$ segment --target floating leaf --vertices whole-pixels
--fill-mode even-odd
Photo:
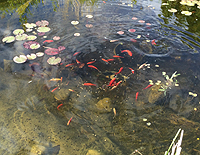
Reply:
[[[24,45],[23,43],[24,48],[28,49],[32,49],[29,47],[33,44],[40,44],[38,42],[34,41],[26,41],[28,42],[24,42]]]
[[[125,33],[122,31],[118,31],[117,33],[122,35],[123,34]]]
[[[135,32],[137,30],[133,29],[130,29],[127,31],[131,32]]]
[[[145,23],[145,21],[144,20],[140,20],[137,22],[141,23]]]
[[[31,29],[37,26],[35,23],[26,23],[22,25],[25,25],[26,28]]]
[[[46,34],[44,32],[40,32],[39,31],[38,36],[44,36]]]
[[[93,15],[86,15],[86,18],[93,18]]]
[[[66,49],[64,46],[59,46],[58,49],[60,51],[62,51]]]
[[[9,43],[13,42],[15,39],[15,37],[13,36],[6,36],[8,37],[4,37],[2,40],[2,42]]]
[[[30,47],[30,49],[36,49],[40,48],[40,44],[38,44],[34,43],[36,44],[31,44]]]
[[[167,10],[170,12],[177,12],[177,10],[173,8]]]
[[[28,35],[26,39],[29,40],[34,40],[38,37],[34,35],[29,35],[29,37]]]
[[[169,3],[162,3],[162,5],[169,5]]]
[[[60,63],[61,62],[61,58],[59,57],[55,58],[55,56],[50,58],[47,60],[48,65],[49,64],[52,65],[56,65]]]
[[[23,34],[24,32],[24,30],[22,29],[17,29],[13,31],[13,34],[16,35]]]
[[[60,51],[58,49],[54,48],[49,48],[45,50],[45,53],[48,55],[56,55],[60,53]]]
[[[29,53],[26,57],[29,59],[27,60],[32,60],[36,59],[37,55],[36,57],[36,54],[32,53],[29,55]]]
[[[55,36],[54,35],[53,40],[60,40],[60,37],[59,36]]]
[[[16,38],[15,36],[16,40],[20,41],[25,40],[26,40],[26,39],[28,35],[26,34],[18,34],[17,36],[16,34]]]
[[[146,23],[146,25],[150,26],[151,24],[150,23]]]
[[[137,37],[138,39],[141,38],[141,35],[138,35]]]
[[[192,15],[192,12],[186,11],[182,11],[181,14],[184,14],[188,16]]]
[[[132,18],[133,20],[137,20],[139,18],[133,17]]]
[[[135,42],[137,42],[137,40],[136,40],[132,38],[131,37],[130,41]]]
[[[74,33],[74,36],[80,36],[80,33]]]
[[[37,31],[40,32],[49,32],[50,30],[50,28],[48,27],[38,27]]]
[[[45,54],[42,52],[37,52],[36,55],[37,57],[41,57]]]
[[[15,56],[13,59],[14,62],[17,63],[22,63],[26,62],[27,58],[25,55],[21,55],[19,56]]]
[[[36,24],[37,26],[44,27],[49,25],[49,22],[45,20],[40,20],[42,21],[37,21]]]
[[[26,32],[30,32],[34,29],[26,29]]]
[[[75,25],[79,24],[79,21],[71,21],[72,26],[73,25]]]
[[[88,28],[92,28],[94,26],[91,24],[86,24],[85,26]]]

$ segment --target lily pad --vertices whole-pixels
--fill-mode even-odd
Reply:
[[[60,40],[60,37],[59,36],[55,36],[54,35],[53,40]]]
[[[48,27],[38,27],[37,31],[40,32],[49,32],[50,30],[50,28]]]
[[[37,52],[36,55],[37,57],[41,57],[45,54],[42,52]]]
[[[31,44],[30,47],[30,49],[36,49],[40,48],[40,44],[38,44],[34,43],[36,44]]]
[[[167,10],[170,12],[177,12],[177,10],[173,8]]]
[[[61,62],[61,58],[59,57],[55,58],[55,56],[50,58],[47,60],[48,65],[49,64],[52,65],[56,65],[60,63]]]
[[[49,22],[45,20],[40,20],[42,21],[37,21],[36,24],[37,26],[44,27],[49,25]]]
[[[192,15],[192,12],[186,11],[182,11],[181,14],[184,14],[188,16]]]
[[[58,49],[60,51],[62,51],[66,49],[64,46],[59,46]]]
[[[93,18],[93,15],[86,15],[86,18]]]
[[[15,37],[13,36],[6,36],[8,37],[4,37],[2,40],[2,42],[9,43],[13,42],[15,39]]]
[[[36,54],[32,53],[29,55],[29,53],[26,57],[29,59],[27,60],[32,60],[36,59],[37,55],[36,57]]]
[[[39,31],[38,36],[44,36],[46,34],[44,32],[40,32]]]
[[[16,38],[15,36],[16,40],[20,41],[25,40],[26,40],[26,39],[28,35],[26,34],[18,34],[17,36],[16,34]]]
[[[74,33],[74,36],[80,36],[80,33]]]
[[[45,50],[45,53],[48,55],[56,55],[60,53],[60,51],[58,49],[54,48],[49,48]]]
[[[130,29],[127,31],[131,32],[135,32],[137,30],[133,29]]]
[[[28,35],[26,39],[29,40],[34,40],[38,37],[34,35],[29,35],[29,37]]]
[[[21,55],[19,56],[15,56],[13,59],[14,62],[17,63],[22,63],[26,62],[27,58],[25,55]]]
[[[29,28],[25,30],[27,31],[25,32],[30,32],[34,29]]]
[[[32,49],[29,47],[33,44],[40,44],[38,42],[34,41],[28,41],[23,44],[24,48],[28,49]]]
[[[71,21],[71,24],[74,25],[78,25],[79,23],[79,21]]]
[[[16,35],[23,34],[24,32],[24,30],[22,29],[17,29],[13,31],[13,34]]]
[[[31,29],[37,26],[35,23],[26,23],[22,25],[25,25],[26,28]]]

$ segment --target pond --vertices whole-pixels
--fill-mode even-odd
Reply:
[[[0,127],[1,131],[0,138],[0,154],[10,155],[17,154],[23,155],[27,154],[60,155],[138,155],[164,155],[168,149],[173,139],[177,142],[180,137],[174,138],[179,129],[184,130],[181,148],[181,154],[188,155],[195,155],[200,154],[200,103],[199,99],[200,91],[200,52],[200,1],[165,0],[161,1],[153,0],[130,1],[60,0],[25,0],[17,1],[5,0],[0,3],[1,18],[0,27],[0,98],[1,113],[0,118]]]

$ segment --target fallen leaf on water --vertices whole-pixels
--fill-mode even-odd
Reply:
[[[133,20],[137,20],[139,18],[135,17],[132,17]]]
[[[93,15],[86,15],[87,18],[93,18]]]
[[[132,38],[131,37],[130,41],[135,42],[137,42],[137,40]]]
[[[44,27],[49,25],[49,22],[45,20],[40,20],[42,21],[37,21],[36,24],[37,26]]]
[[[133,29],[130,29],[127,31],[131,32],[135,32],[137,30]]]
[[[71,21],[71,24],[74,25],[78,25],[79,23],[79,21]]]
[[[122,31],[118,31],[117,33],[122,35],[123,34],[125,33]]]
[[[45,50],[45,53],[48,55],[56,55],[60,53],[60,51],[58,49],[54,48],[49,48]]]
[[[94,26],[91,24],[86,24],[85,26],[88,28],[92,28]]]
[[[144,20],[140,20],[137,22],[141,23],[145,23],[145,21]]]
[[[59,36],[55,36],[54,35],[53,40],[60,40],[60,37]]]
[[[167,10],[170,12],[175,12],[173,13],[177,12],[177,10],[173,8]]]
[[[74,36],[80,36],[80,33],[74,33]]]

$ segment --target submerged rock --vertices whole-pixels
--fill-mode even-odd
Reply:
[[[85,155],[102,155],[102,153],[101,153],[96,150],[88,150],[87,154]]]
[[[54,98],[59,101],[63,101],[66,100],[70,95],[71,93],[72,92],[67,89],[61,89],[55,94]]]
[[[96,105],[99,110],[105,110],[109,112],[112,110],[111,103],[111,99],[109,98],[103,98],[102,100],[98,101],[98,103]]]
[[[147,94],[148,98],[148,102],[150,103],[154,103],[158,101],[164,97],[164,95],[163,91],[159,91],[160,87],[160,85],[155,85],[153,86],[149,89],[149,90]]]

